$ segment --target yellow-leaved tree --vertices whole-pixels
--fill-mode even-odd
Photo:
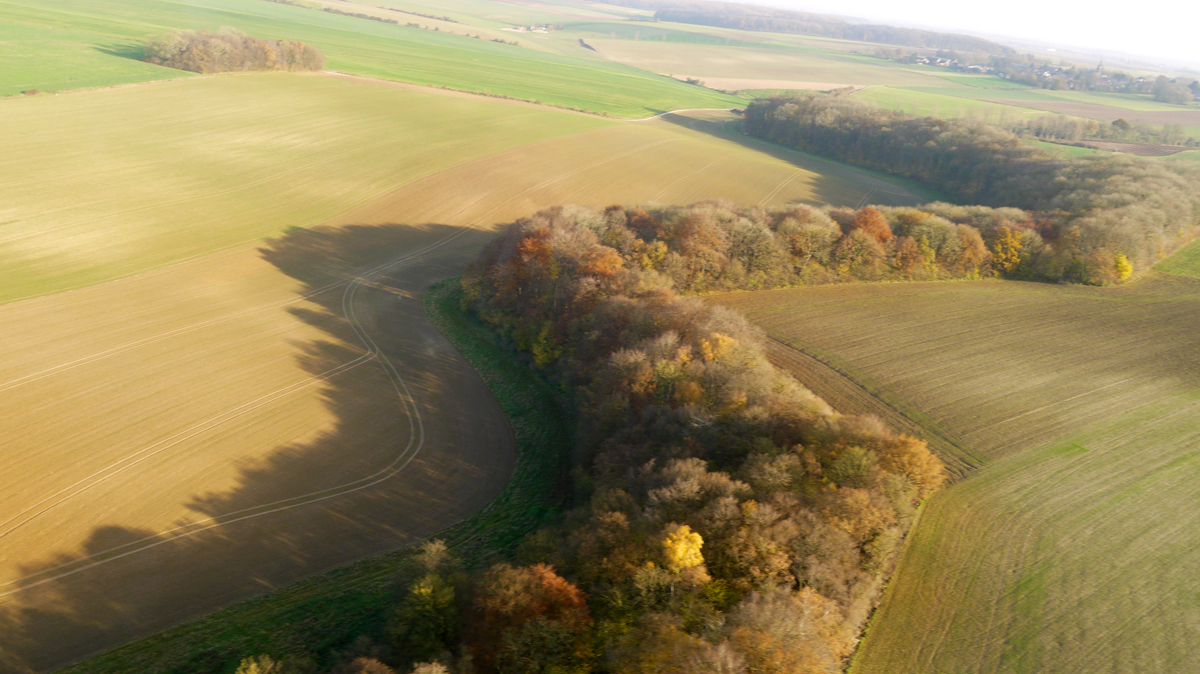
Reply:
[[[1115,257],[1115,270],[1118,281],[1123,281],[1129,278],[1132,273],[1133,269],[1132,265],[1123,253],[1118,253]]]
[[[703,544],[703,538],[687,525],[672,525],[663,541],[663,547],[668,569],[676,573],[702,565],[704,561],[701,551]]]

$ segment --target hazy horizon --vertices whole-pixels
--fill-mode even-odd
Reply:
[[[900,5],[882,0],[734,0],[741,3],[767,5],[799,11],[836,15],[949,32],[965,32],[1006,37],[1024,42],[1043,43],[1048,47],[1084,49],[1100,53],[1132,55],[1200,68],[1200,47],[1196,46],[1196,27],[1200,22],[1200,5],[1170,5],[1160,0],[1150,0],[1139,13],[1107,3],[1086,10],[1064,4],[1017,0],[1005,4],[1001,11],[970,2],[937,2],[920,5]]]

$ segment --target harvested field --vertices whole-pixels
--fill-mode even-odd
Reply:
[[[775,47],[760,48],[626,40],[595,39],[588,42],[605,56],[615,61],[656,73],[689,73],[706,81],[710,79],[761,79],[818,82],[842,82],[855,85],[888,84],[898,86],[938,86],[945,83],[939,78],[914,72],[868,57],[810,49]]]
[[[0,456],[0,596],[0,670],[40,672],[292,580],[438,531],[482,506],[504,485],[512,459],[505,419],[471,370],[427,322],[418,299],[428,283],[460,272],[489,237],[487,228],[555,203],[682,202],[718,197],[773,206],[803,199],[855,203],[871,192],[912,204],[922,198],[868,174],[726,134],[730,113],[702,113],[623,124],[498,102],[308,76],[293,80],[383,118],[442,114],[447,139],[432,122],[420,136],[352,130],[382,146],[375,155],[362,139],[332,164],[347,175],[294,160],[312,137],[283,121],[271,135],[243,108],[242,87],[288,80],[287,75],[209,78],[58,97],[83,110],[92,96],[97,111],[147,104],[156,89],[180,101],[179,87],[200,86],[207,96],[206,119],[217,120],[228,143],[182,145],[170,158],[181,165],[248,162],[262,184],[315,170],[322,179],[305,177],[303,190],[277,189],[268,207],[236,184],[169,207],[190,228],[185,236],[167,227],[151,241],[199,238],[197,258],[145,271],[149,258],[136,258],[142,273],[123,279],[0,306],[6,360],[0,366],[5,451]],[[125,222],[109,236],[127,238],[173,221],[114,215],[143,199],[161,199],[165,165],[148,151],[136,162],[115,140],[69,161],[72,143],[25,155],[31,188],[88,175],[72,192],[88,199],[57,202],[81,222]],[[348,120],[339,104],[307,102],[284,83],[279,90],[309,112],[311,128],[337,132]],[[323,196],[343,212],[262,244],[262,236],[319,216],[306,201]],[[50,247],[67,243],[28,225],[27,240]],[[147,124],[140,143],[172,143]],[[223,218],[206,216],[198,202],[218,200]],[[110,180],[101,167],[106,160],[118,175]]]
[[[1175,627],[1190,624],[1200,583],[1190,571],[1200,560],[1200,513],[1193,507],[1195,482],[1200,479],[1200,426],[1200,281],[1150,272],[1136,283],[1120,288],[1093,288],[990,281],[828,287],[716,296],[709,299],[744,311],[771,336],[847,374],[872,395],[958,446],[950,461],[972,469],[966,478],[930,499],[851,672],[1094,672],[1192,671],[1200,666],[1190,633]]]
[[[992,102],[996,103],[1045,111],[1108,122],[1123,118],[1129,121],[1135,121],[1157,126],[1172,124],[1187,127],[1200,127],[1200,110],[1158,111],[1133,110],[1090,103],[1067,101],[1038,101],[1018,99],[1007,99],[1001,96],[991,97]]]
[[[852,94],[855,100],[872,103],[882,108],[915,115],[949,118],[968,117],[996,123],[1026,119],[1045,114],[1024,108],[968,98],[961,98],[951,94],[929,92],[883,86],[874,86]]]
[[[478,97],[453,97],[313,75],[257,74],[198,78],[116,89],[0,101],[1,134],[6,150],[0,162],[0,265],[8,272],[0,282],[0,302],[62,290],[124,276],[279,233],[289,227],[314,225],[417,177],[468,160],[555,136],[613,124],[600,119],[523,106],[481,102]]]
[[[854,87],[855,85],[840,83],[787,80],[774,80],[739,78],[719,78],[709,77],[703,79],[702,86],[712,89],[723,91],[768,90],[796,90],[827,91],[847,87]],[[698,78],[698,76],[675,74],[675,78],[685,81],[690,78]]]

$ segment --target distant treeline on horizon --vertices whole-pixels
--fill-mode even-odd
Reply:
[[[224,27],[217,31],[173,30],[164,35],[156,36],[147,40],[144,58],[145,62],[197,73],[238,72],[245,71],[285,71],[320,70],[324,67],[325,57],[319,50],[302,42],[291,40],[271,40],[252,37],[235,28]]]
[[[917,48],[943,49],[991,54],[1013,54],[1015,50],[995,42],[971,36],[883,25],[854,24],[832,16],[750,5],[694,0],[679,2],[671,0],[603,0],[608,4],[656,11],[655,20],[755,31],[801,34]]]

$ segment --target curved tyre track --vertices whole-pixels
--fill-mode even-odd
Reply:
[[[172,460],[172,446],[192,437],[215,432],[228,421],[301,389],[321,385],[333,408],[344,398],[358,406],[366,405],[368,418],[395,414],[404,436],[375,450],[375,469],[365,475],[350,470],[338,484],[264,500],[261,495],[273,493],[271,463],[246,469],[240,487],[227,493],[197,495],[190,508],[198,515],[160,532],[116,525],[92,530],[81,551],[53,553],[43,563],[22,565],[20,578],[0,585],[0,671],[44,671],[264,589],[431,534],[483,507],[506,484],[514,459],[508,422],[476,374],[425,318],[419,297],[428,283],[461,270],[480,244],[472,228],[445,228],[424,233],[404,254],[358,274],[352,281],[318,286],[304,296],[344,286],[340,298],[326,297],[328,305],[338,305],[345,331],[358,339],[360,353],[266,397],[242,404],[156,444],[129,453],[22,510],[0,516],[0,558],[10,558],[7,537],[40,518],[62,518],[57,509],[159,453]],[[304,446],[280,448],[271,458],[281,465],[338,452],[341,445],[341,429]],[[373,385],[355,388],[363,365],[377,364]],[[72,363],[34,376],[67,375]],[[171,339],[169,333],[147,339]],[[375,403],[387,393],[387,405]],[[346,429],[357,420],[344,418]]]

